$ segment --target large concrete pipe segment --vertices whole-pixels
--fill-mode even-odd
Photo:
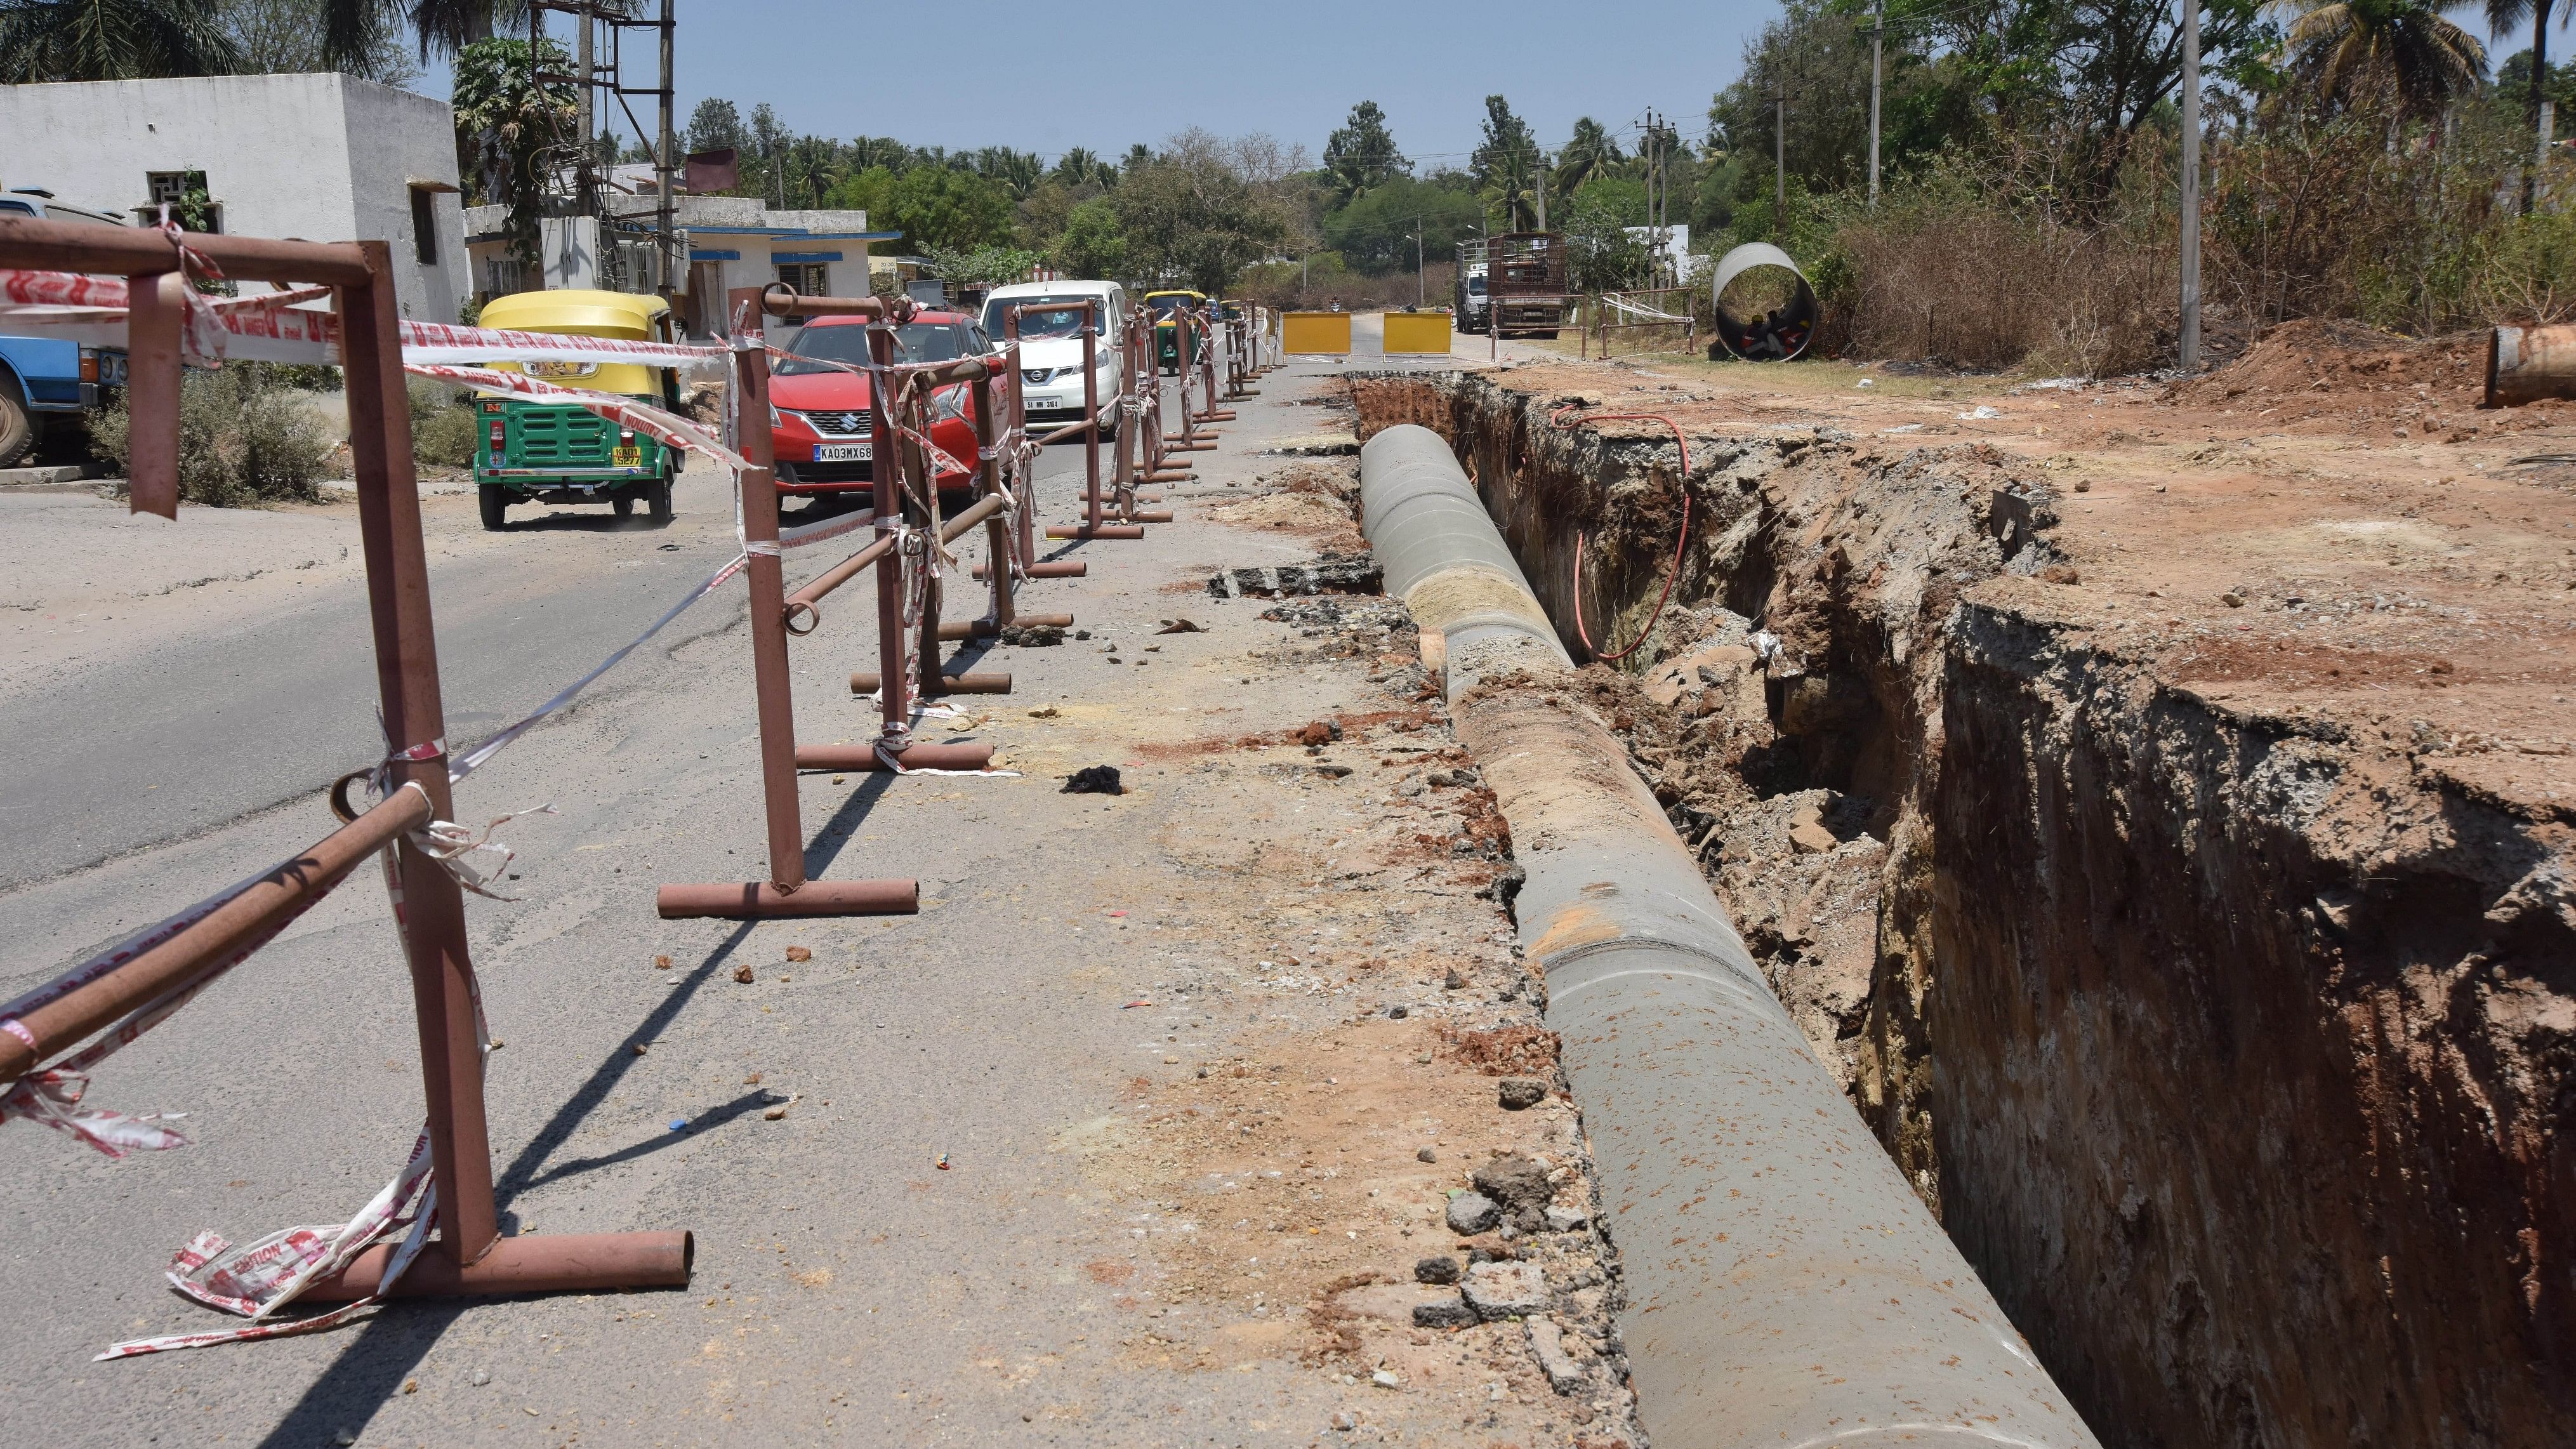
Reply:
[[[1445,442],[1408,424],[1380,432],[1362,450],[1363,527],[1386,576],[1441,659],[1455,727],[1499,799],[1527,874],[1515,907],[1526,955],[1547,986],[1547,1023],[1564,1038],[1564,1063],[1598,1163],[1604,1222],[1618,1250],[1625,1300],[1619,1316],[1643,1423],[1657,1449],[1751,1446],[2001,1445],[2073,1449],[2098,1443],[1854,1111],[1774,995],[1622,746],[1576,705],[1568,659],[1523,576]]]
[[[1722,354],[1749,361],[1792,360],[1801,355],[1812,340],[1820,314],[1820,306],[1809,281],[1786,252],[1769,243],[1754,242],[1737,245],[1721,258],[1712,282],[1712,304],[1718,341],[1709,350],[1710,361],[1723,360]],[[1754,314],[1740,303],[1730,308],[1726,295],[1736,281],[1774,271],[1785,273],[1789,295],[1780,305]]]

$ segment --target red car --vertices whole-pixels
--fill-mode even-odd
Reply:
[[[820,317],[805,323],[784,345],[793,358],[780,360],[773,369],[770,393],[773,453],[778,489],[782,495],[857,493],[873,487],[869,378],[823,364],[868,361],[867,319],[852,317]],[[972,317],[956,312],[927,309],[894,329],[897,362],[945,362],[996,350]],[[958,383],[939,390],[930,437],[949,460],[932,459],[943,493],[970,489],[977,448],[969,410],[971,384]]]

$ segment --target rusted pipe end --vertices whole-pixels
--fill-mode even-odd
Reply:
[[[664,919],[718,918],[739,920],[913,914],[918,912],[918,884],[912,880],[891,879],[850,881],[810,881],[790,892],[770,882],[676,884],[659,887],[656,899],[657,914]]]
[[[460,1268],[439,1252],[420,1254],[394,1286],[393,1296],[485,1296],[539,1292],[602,1292],[634,1289],[687,1287],[694,1267],[694,1237],[689,1231],[582,1235],[525,1235],[501,1239],[477,1261]],[[343,1302],[374,1294],[396,1244],[380,1244],[361,1253],[343,1271],[308,1288],[301,1296],[315,1302]]]
[[[913,743],[888,751],[907,769],[979,770],[990,768],[993,746],[980,743]],[[869,744],[801,745],[796,752],[796,763],[799,770],[827,771],[891,771],[875,744]]]
[[[782,625],[787,633],[800,637],[811,634],[820,624],[819,608],[809,602],[791,599],[782,612]],[[805,622],[801,628],[798,623],[800,615]]]

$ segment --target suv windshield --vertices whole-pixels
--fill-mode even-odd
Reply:
[[[777,375],[796,375],[838,370],[825,365],[829,362],[864,363],[868,362],[867,335],[874,329],[866,325],[842,324],[827,326],[806,326],[789,338],[784,350],[794,355],[775,368]],[[895,362],[944,362],[989,351],[971,325],[963,322],[915,322],[895,328]]]
[[[1091,329],[1096,334],[1105,331],[1097,299],[1070,297],[1014,297],[989,300],[983,318],[983,329],[988,336],[998,338],[1007,334],[1006,315],[1010,308],[1020,308],[1018,319],[1019,336],[1025,339],[1070,337],[1080,335],[1083,314],[1077,309],[1080,302],[1091,301],[1096,304]]]

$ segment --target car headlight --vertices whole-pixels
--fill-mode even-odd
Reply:
[[[934,395],[934,413],[937,420],[963,419],[965,410],[966,389],[962,386],[944,390]]]
[[[776,429],[784,426],[783,418],[779,409],[772,402],[768,409],[772,427]]]

